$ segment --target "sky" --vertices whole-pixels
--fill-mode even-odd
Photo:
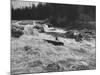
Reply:
[[[36,7],[39,3],[39,2],[34,1],[36,2],[32,1],[24,1],[12,0],[11,3],[11,4],[15,10],[17,8],[22,8],[27,6],[28,7],[32,7],[33,3]],[[44,4],[46,3],[41,3]]]

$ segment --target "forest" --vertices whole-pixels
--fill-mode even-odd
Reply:
[[[32,7],[18,8],[14,9],[12,5],[11,12],[11,19],[14,20],[46,20],[50,22],[52,24],[54,25],[52,26],[62,27],[66,27],[67,24],[67,26],[70,25],[70,26],[73,25],[82,23],[83,25],[83,23],[86,24],[89,22],[95,22],[96,20],[96,6],[82,5],[78,5],[64,4],[48,3],[47,2],[44,6],[42,3],[39,3],[37,7],[33,4]],[[92,28],[94,28],[93,26]]]

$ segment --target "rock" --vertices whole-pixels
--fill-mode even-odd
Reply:
[[[24,49],[26,51],[30,50],[31,49],[33,48],[30,46],[25,46]]]
[[[50,40],[44,40],[47,41],[49,43],[50,43],[56,46],[63,46],[65,44],[62,42]]]
[[[36,60],[36,61],[28,63],[29,65],[29,67],[37,67],[42,65],[43,64],[42,61],[38,60]]]
[[[84,65],[79,65],[74,69],[77,70],[89,70],[89,67]]]
[[[54,72],[61,71],[61,70],[60,66],[56,63],[51,63],[53,64],[48,64],[46,70],[49,72]]]
[[[24,34],[23,32],[23,28],[13,25],[12,24],[11,31],[11,36],[17,38],[18,38]]]

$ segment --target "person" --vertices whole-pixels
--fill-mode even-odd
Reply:
[[[54,38],[58,41],[58,37]]]

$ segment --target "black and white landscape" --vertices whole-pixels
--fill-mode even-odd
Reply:
[[[85,70],[91,70],[96,69],[96,22],[96,6],[84,5],[61,4],[55,3],[36,2],[32,1],[26,1],[12,0],[11,3],[11,74],[30,74],[35,73],[54,72],[72,71]]]

